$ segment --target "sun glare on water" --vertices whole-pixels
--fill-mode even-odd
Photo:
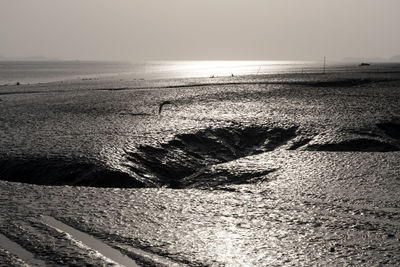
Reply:
[[[304,62],[288,61],[165,61],[161,62],[153,62],[150,71],[155,72],[160,74],[165,73],[173,73],[175,77],[209,77],[213,78],[218,77],[232,76],[260,74],[285,72],[292,68],[294,68],[300,64],[304,64]]]

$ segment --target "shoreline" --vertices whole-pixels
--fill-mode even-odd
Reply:
[[[274,61],[252,61],[255,65],[256,69],[252,71],[249,69],[245,70],[236,69],[239,65],[229,69],[229,65],[225,66],[227,70],[221,69],[222,73],[218,73],[218,69],[210,69],[209,73],[205,71],[204,67],[198,66],[198,71],[189,64],[191,62],[198,62],[199,64],[203,61],[187,61],[186,65],[178,65],[177,69],[161,69],[164,63],[166,67],[172,64],[185,63],[186,61],[168,61],[140,63],[117,62],[87,61],[78,62],[72,61],[59,61],[59,65],[72,63],[81,64],[104,64],[106,67],[120,64],[122,66],[132,66],[124,70],[110,70],[85,74],[89,69],[82,69],[82,73],[69,74],[65,77],[55,78],[48,77],[38,81],[36,77],[34,80],[15,79],[14,81],[0,82],[0,87],[13,86],[19,83],[19,85],[35,85],[56,83],[101,80],[109,78],[135,80],[143,80],[152,81],[174,79],[205,79],[213,77],[218,78],[228,78],[232,76],[244,78],[253,76],[280,75],[294,75],[305,74],[313,75],[323,73],[323,69],[318,62],[286,61],[295,65],[286,69],[275,68],[262,64],[267,64]],[[379,63],[366,67],[360,67],[355,63],[337,63],[333,64],[326,69],[326,74],[336,74],[345,73],[349,74],[362,73],[395,73],[400,71],[400,63],[389,62]],[[43,65],[55,62],[29,62],[27,63]],[[150,69],[144,69],[140,71],[140,67],[146,66],[147,63]],[[152,65],[157,63],[162,65],[156,68]],[[7,72],[1,75],[7,76],[13,74]],[[259,63],[263,70],[259,74]],[[46,73],[44,70],[36,75]],[[232,61],[239,63],[248,61]],[[4,64],[11,62],[3,62]]]

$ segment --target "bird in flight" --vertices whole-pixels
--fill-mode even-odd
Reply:
[[[159,113],[157,114],[161,114],[163,106],[169,104],[174,105],[176,107],[178,106],[174,103],[170,101],[166,101],[162,102],[159,106]]]

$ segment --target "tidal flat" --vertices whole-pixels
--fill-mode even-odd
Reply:
[[[35,263],[0,243],[0,265],[46,264],[52,266],[77,265],[110,266],[124,264],[118,259],[112,259],[92,247],[79,237],[48,223],[47,216],[90,236],[118,251],[142,266],[207,266],[396,265],[400,260],[400,99],[400,73],[396,71],[346,73],[253,75],[228,77],[144,80],[109,77],[90,80],[80,79],[58,82],[0,86],[0,234],[33,255]],[[159,104],[168,100],[175,105],[165,105],[159,115]]]

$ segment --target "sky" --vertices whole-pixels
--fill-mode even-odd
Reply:
[[[0,56],[13,57],[42,56],[76,60],[125,60],[130,61],[153,60],[318,60],[325,56],[332,59],[340,59],[346,57],[389,57],[400,54],[399,14],[400,0],[192,0],[0,0]]]

